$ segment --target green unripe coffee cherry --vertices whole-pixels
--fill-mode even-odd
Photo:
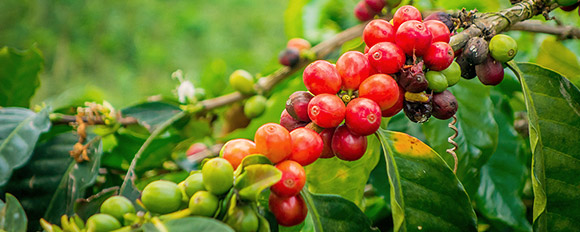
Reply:
[[[447,69],[440,71],[445,77],[446,78],[448,87],[450,87],[458,83],[461,78],[461,69],[458,63],[456,62],[452,62],[452,63]]]
[[[267,98],[264,98],[266,97],[259,95],[255,95],[257,96],[250,97],[246,102],[244,106],[244,114],[249,118],[255,118],[259,116],[265,111],[266,107]]]
[[[205,190],[205,187],[203,183],[203,177],[201,172],[198,172],[194,173],[188,177],[182,182],[185,189],[186,195],[187,193],[188,198],[190,198],[197,192],[203,190]]]
[[[210,217],[214,216],[217,210],[219,205],[219,201],[218,197],[214,195],[207,191],[197,191],[192,197],[189,202],[189,209],[193,215],[196,215]]]
[[[165,214],[173,212],[179,209],[182,201],[182,195],[180,190],[178,186],[174,183],[169,181],[162,180],[158,180],[148,184],[144,189],[141,196],[141,200],[148,211],[149,209],[152,213]]]
[[[502,63],[508,62],[514,58],[517,53],[518,48],[517,43],[514,39],[507,35],[502,34],[498,34],[491,39],[489,43],[489,49],[492,57],[496,60]]]
[[[94,215],[90,217],[87,221],[86,226],[87,224],[87,232],[107,232],[115,230],[121,228],[121,223],[114,217],[110,215],[106,214],[94,214]]]
[[[240,232],[253,232],[258,230],[259,220],[256,214],[253,210],[249,204],[244,206],[240,206],[230,209],[228,213],[227,218],[225,222],[232,227],[235,231]]]
[[[118,221],[123,222],[123,218],[124,214],[129,213],[135,213],[135,209],[134,206],[130,200],[125,197],[121,196],[112,196],[103,202],[100,208],[101,213],[110,215],[116,218]]]
[[[233,183],[233,168],[231,164],[226,160],[222,158],[213,158],[205,163],[202,168],[202,176],[204,185],[207,190],[211,193],[218,196],[223,194],[227,192],[232,187]]]
[[[448,86],[446,77],[440,72],[434,71],[428,71],[425,75],[426,78],[429,84],[428,87],[435,92],[443,92]]]
[[[255,92],[254,87],[254,80],[251,74],[249,72],[240,69],[235,71],[230,75],[229,80],[231,86],[236,90],[243,94],[251,94]]]
[[[556,0],[557,3],[561,6],[569,6],[573,5],[579,1],[576,0]]]

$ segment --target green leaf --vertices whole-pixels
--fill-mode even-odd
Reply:
[[[18,200],[14,196],[10,194],[6,194],[6,203],[0,202],[0,231],[23,232],[27,231],[27,218],[24,210]]]
[[[184,218],[163,222],[160,226],[162,227],[167,231],[192,231],[215,232],[234,232],[234,230],[226,224],[218,220],[212,218],[204,217],[188,217]],[[160,231],[153,223],[148,223],[143,226],[143,232],[158,232]]]
[[[0,51],[0,84],[0,106],[29,107],[30,101],[40,84],[39,74],[43,69],[43,59],[41,51],[34,45],[30,49],[22,51],[13,48],[3,47]]]
[[[158,126],[169,119],[177,113],[181,112],[180,108],[174,105],[166,103],[160,102],[148,102],[126,108],[121,111],[124,117],[133,117],[137,119],[140,124],[151,132]]]
[[[284,25],[286,35],[288,38],[299,37],[303,37],[302,14],[303,7],[310,1],[308,0],[298,0],[296,1],[288,2],[288,6],[284,13]]]
[[[364,189],[367,182],[372,171],[377,164],[380,158],[380,146],[378,140],[373,136],[367,136],[368,141],[367,150],[361,159],[354,161],[344,161],[335,157],[330,159],[319,159],[312,164],[305,167],[308,185],[308,189],[313,193],[336,194],[341,196],[348,200],[352,201],[361,208],[364,193]]]
[[[536,62],[540,65],[544,66],[562,74],[567,77],[576,84],[580,84],[580,73],[577,71],[580,70],[580,65],[577,56],[571,50],[566,47],[559,41],[557,41],[555,37],[549,37],[544,40],[540,46]]]
[[[470,196],[475,194],[479,185],[479,173],[481,168],[493,154],[497,146],[498,140],[498,126],[493,116],[494,107],[490,97],[490,88],[483,85],[476,79],[468,80],[462,79],[457,85],[449,89],[455,96],[458,102],[457,123],[456,125],[459,131],[458,137],[454,140],[459,146],[456,152],[459,162],[458,164],[457,175]],[[450,167],[454,167],[454,161],[451,155],[447,154],[445,150],[453,146],[446,140],[454,133],[447,125],[452,120],[439,120],[432,117],[428,122],[423,125],[423,130],[429,144],[437,153],[441,155]]]
[[[277,183],[282,177],[282,172],[274,166],[267,164],[254,164],[244,168],[245,171],[235,180],[235,188],[239,190],[238,193],[241,198],[245,200],[253,201],[257,201],[259,196],[262,191]]]
[[[4,186],[9,179],[14,169],[22,166],[28,161],[32,153],[36,143],[41,133],[48,131],[51,124],[48,115],[49,108],[44,108],[41,112],[35,113],[27,109],[10,107],[8,108],[0,108],[0,186]]]
[[[532,161],[532,179],[534,194],[533,227],[535,231],[574,231],[580,229],[580,175],[580,147],[578,143],[580,139],[580,91],[564,77],[555,72],[530,63],[519,63],[523,75],[520,79],[525,97],[529,121],[529,132],[531,148],[533,156]]]
[[[87,153],[90,160],[88,161],[78,163],[74,160],[70,161],[70,164],[55,192],[46,211],[44,218],[51,223],[55,223],[59,221],[61,215],[66,214],[70,216],[74,214],[74,206],[77,199],[85,197],[85,191],[94,184],[98,175],[100,166],[100,161],[102,153],[102,143],[99,136],[89,140],[90,145],[87,149]],[[93,137],[90,134],[89,137]],[[70,150],[73,147],[69,147]]]
[[[75,214],[79,216],[82,219],[86,221],[89,217],[99,212],[101,204],[110,197],[116,195],[118,192],[119,187],[116,186],[114,187],[104,189],[100,192],[88,198],[84,199],[79,199],[75,202],[74,206],[74,210]]]
[[[517,150],[521,148],[523,140],[519,138],[513,126],[513,112],[507,99],[500,96],[495,98],[496,107],[495,119],[499,126],[499,133],[500,135],[497,149],[486,164],[481,168],[480,185],[477,193],[474,197],[479,212],[499,228],[507,226],[518,231],[531,231],[532,227],[526,218],[526,208],[522,201],[522,192],[528,176],[528,169],[526,168],[528,156]]]
[[[393,215],[394,231],[414,231],[418,230],[431,231],[476,231],[476,216],[468,196],[462,185],[447,164],[435,151],[419,140],[404,133],[387,131],[380,129],[377,133],[381,142],[384,151],[391,188],[391,204]]]
[[[305,188],[300,192],[307,205],[309,214],[314,226],[309,231],[323,232],[324,231],[357,231],[361,232],[366,231],[379,231],[375,228],[373,228],[370,220],[354,203],[339,196],[322,194],[311,194]]]
[[[243,158],[240,164],[236,170],[235,169],[234,176],[236,177],[243,173],[245,170],[245,168],[251,165],[258,164],[267,164],[272,165],[271,161],[265,156],[260,154],[253,154],[247,156]]]

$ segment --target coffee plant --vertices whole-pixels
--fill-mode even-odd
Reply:
[[[559,19],[561,12],[575,10],[580,2],[573,0],[515,0],[498,12],[480,12],[476,9],[444,10],[400,0],[362,0],[332,8],[313,6],[315,2],[288,7],[287,16],[297,18],[314,9],[341,28],[325,38],[291,38],[280,52],[272,55],[277,59],[276,69],[254,74],[240,68],[228,75],[231,93],[218,96],[202,85],[194,84],[179,70],[171,75],[179,82],[174,96],[155,98],[120,110],[106,101],[56,108],[46,104],[31,106],[30,101],[39,84],[39,75],[43,68],[43,55],[36,46],[24,51],[5,47],[0,52],[0,231],[96,232],[107,231],[436,231],[580,231],[580,96],[577,57],[569,49],[550,37],[543,43],[535,59],[530,54],[537,48],[520,44],[529,34],[544,33],[555,35],[561,40],[579,38],[580,30]],[[559,25],[548,24],[556,19]]]

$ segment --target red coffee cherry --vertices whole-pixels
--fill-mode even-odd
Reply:
[[[370,7],[366,5],[364,1],[359,1],[354,10],[354,13],[355,17],[361,21],[365,21],[373,19],[376,14]]]
[[[327,128],[323,130],[319,133],[319,134],[322,139],[323,143],[323,149],[319,158],[331,158],[335,156],[333,150],[332,152],[331,144],[333,135],[336,128]]]
[[[322,139],[318,133],[311,129],[305,128],[298,128],[290,133],[292,141],[292,150],[291,155],[289,159],[298,162],[300,165],[305,166],[310,164],[317,160],[320,156],[322,152],[323,148],[323,143]]]
[[[342,88],[346,90],[357,90],[361,82],[369,76],[370,69],[370,65],[368,60],[366,56],[362,53],[357,51],[348,51],[339,57],[336,63],[336,68],[342,80]]]
[[[450,32],[448,28],[443,22],[436,20],[428,20],[430,21],[425,21],[423,22],[424,24],[432,34],[432,42],[442,42],[449,43],[450,37]]]
[[[256,146],[257,152],[262,154],[266,156],[273,163],[277,163],[286,159],[290,156],[292,148],[291,139],[290,133],[285,128],[278,124],[272,123],[266,123],[257,129],[254,139]]]
[[[335,94],[339,92],[341,87],[342,83],[340,76],[334,65],[327,61],[323,60],[317,60],[306,67],[303,73],[303,81],[307,89],[315,95],[318,95],[324,93]]]
[[[365,98],[359,97],[349,102],[346,109],[345,123],[350,130],[355,133],[361,135],[365,136],[370,135],[377,131],[380,125],[381,121],[381,112],[380,108],[378,104],[372,100]]]
[[[400,25],[407,21],[412,20],[422,21],[422,17],[421,14],[418,9],[410,5],[406,5],[401,7],[397,10],[393,16],[393,24],[395,31],[397,31]]]
[[[360,85],[359,90],[359,97],[363,98],[367,98],[372,100],[376,102],[379,106],[381,110],[387,109],[393,106],[397,101],[399,97],[399,88],[395,80],[391,76],[383,74],[377,74],[368,78]]]
[[[381,12],[382,10],[385,6],[385,0],[364,0],[365,4],[371,9],[375,12]]]
[[[296,91],[290,95],[286,103],[286,109],[288,113],[295,119],[304,122],[309,122],[311,121],[308,115],[308,104],[314,96],[310,93],[306,91]]]
[[[395,35],[395,41],[398,46],[404,51],[404,53],[410,56],[416,55],[417,56],[422,56],[426,52],[430,45],[432,40],[432,34],[424,24],[419,21],[415,20],[410,20],[401,24]]]
[[[280,125],[287,129],[289,131],[291,131],[297,128],[306,126],[309,123],[307,122],[303,122],[299,121],[294,118],[285,110],[283,110],[280,120]]]
[[[308,106],[308,113],[311,120],[319,126],[323,128],[329,128],[338,126],[343,120],[345,116],[346,107],[343,102],[338,96],[330,94],[321,94],[314,97],[310,102]]]
[[[382,117],[391,117],[395,115],[403,109],[403,106],[405,90],[401,87],[399,85],[399,97],[396,103],[391,107],[382,111]]]
[[[282,172],[282,179],[271,187],[271,191],[277,195],[281,197],[288,197],[297,195],[302,189],[305,184],[306,180],[306,176],[304,168],[298,163],[294,161],[290,160],[280,162],[275,167]]]
[[[367,147],[367,141],[366,136],[358,135],[352,132],[344,124],[338,127],[337,127],[332,139],[332,149],[337,157],[343,160],[352,161],[360,159],[366,151]]]
[[[303,222],[307,216],[308,210],[306,205],[301,195],[292,196],[287,198],[278,196],[271,192],[269,199],[269,209],[274,215],[277,221],[280,225],[288,227],[297,225]]]
[[[392,74],[398,72],[402,68],[405,63],[405,55],[402,49],[395,44],[390,42],[382,42],[376,44],[370,48],[369,52],[367,53],[367,57],[372,67],[374,67],[378,72],[386,74]]]
[[[246,139],[234,139],[229,141],[224,145],[220,151],[220,156],[228,161],[233,167],[235,170],[241,162],[243,158],[251,154],[257,153],[256,146],[254,142]]]
[[[299,50],[300,51],[307,50],[311,48],[311,46],[310,42],[304,39],[300,38],[293,38],[289,40],[287,44],[287,48],[294,48]]]
[[[433,71],[441,71],[447,68],[453,61],[454,57],[454,53],[452,47],[448,43],[444,42],[433,42],[423,57],[425,63],[428,68]]]
[[[376,44],[382,42],[394,42],[395,35],[395,31],[392,25],[388,21],[381,19],[375,19],[368,23],[365,27],[363,33],[363,40],[368,47],[371,47]]]

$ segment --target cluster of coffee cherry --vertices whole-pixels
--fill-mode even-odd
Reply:
[[[379,15],[384,7],[387,6],[391,8],[397,7],[401,2],[401,0],[360,0],[355,7],[354,12],[355,17],[361,21],[366,21],[374,18],[375,15]]]

